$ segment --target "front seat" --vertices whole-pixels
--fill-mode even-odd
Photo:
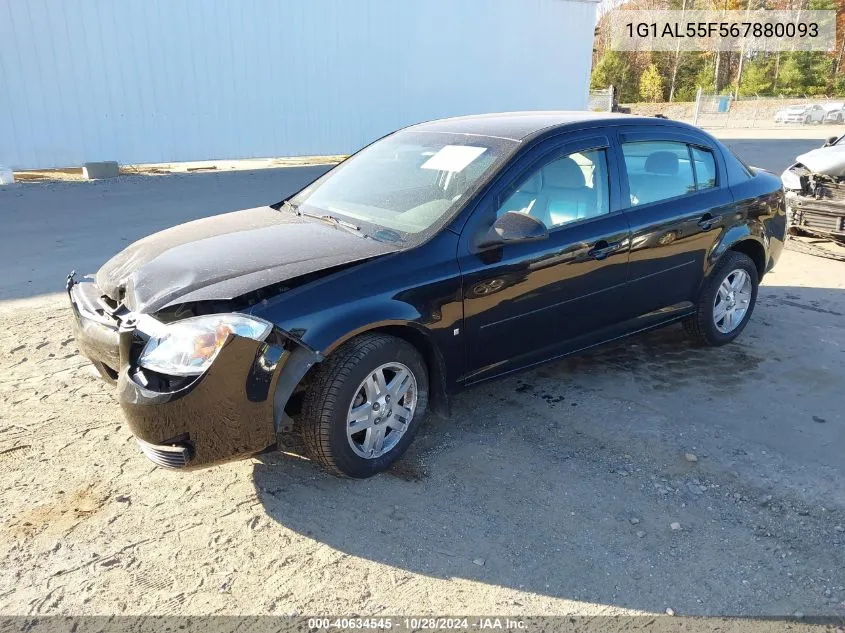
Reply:
[[[565,157],[547,165],[542,171],[542,199],[544,203],[541,207],[538,217],[549,227],[597,215],[596,200],[593,190],[586,185],[584,174],[580,166],[570,157]]]

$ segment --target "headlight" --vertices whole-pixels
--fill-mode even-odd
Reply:
[[[802,188],[800,177],[796,174],[789,168],[783,172],[781,176],[781,180],[785,189],[796,190],[800,191]]]
[[[186,319],[165,326],[162,335],[149,340],[139,357],[138,364],[143,367],[162,374],[182,376],[199,375],[207,369],[230,334],[263,341],[272,329],[272,324],[258,318],[237,314],[217,314]]]

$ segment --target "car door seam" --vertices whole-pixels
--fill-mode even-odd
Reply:
[[[550,305],[544,306],[530,311],[524,312],[490,323],[481,326],[478,331],[513,320],[554,308],[576,301],[618,288],[626,285],[626,281],[599,290],[563,300]]]

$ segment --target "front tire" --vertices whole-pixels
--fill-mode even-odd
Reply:
[[[426,414],[429,389],[427,369],[424,361],[415,348],[404,340],[384,334],[364,334],[345,343],[318,367],[304,397],[301,421],[302,435],[308,455],[332,474],[357,478],[366,478],[388,469],[407,449]]]
[[[753,261],[743,253],[728,250],[722,257],[716,268],[704,283],[699,297],[696,314],[683,322],[687,332],[695,342],[710,346],[719,346],[734,341],[745,328],[756,304],[759,282],[758,271]]]

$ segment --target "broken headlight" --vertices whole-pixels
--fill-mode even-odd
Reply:
[[[167,324],[157,337],[150,338],[137,361],[140,366],[161,374],[180,376],[189,376],[202,374],[211,364],[224,343],[231,334],[260,341],[264,340],[272,329],[272,324],[254,317],[238,314],[217,314],[191,318]]]
[[[782,183],[785,189],[801,191],[802,190],[801,177],[793,171],[791,167],[782,173],[781,178]]]

